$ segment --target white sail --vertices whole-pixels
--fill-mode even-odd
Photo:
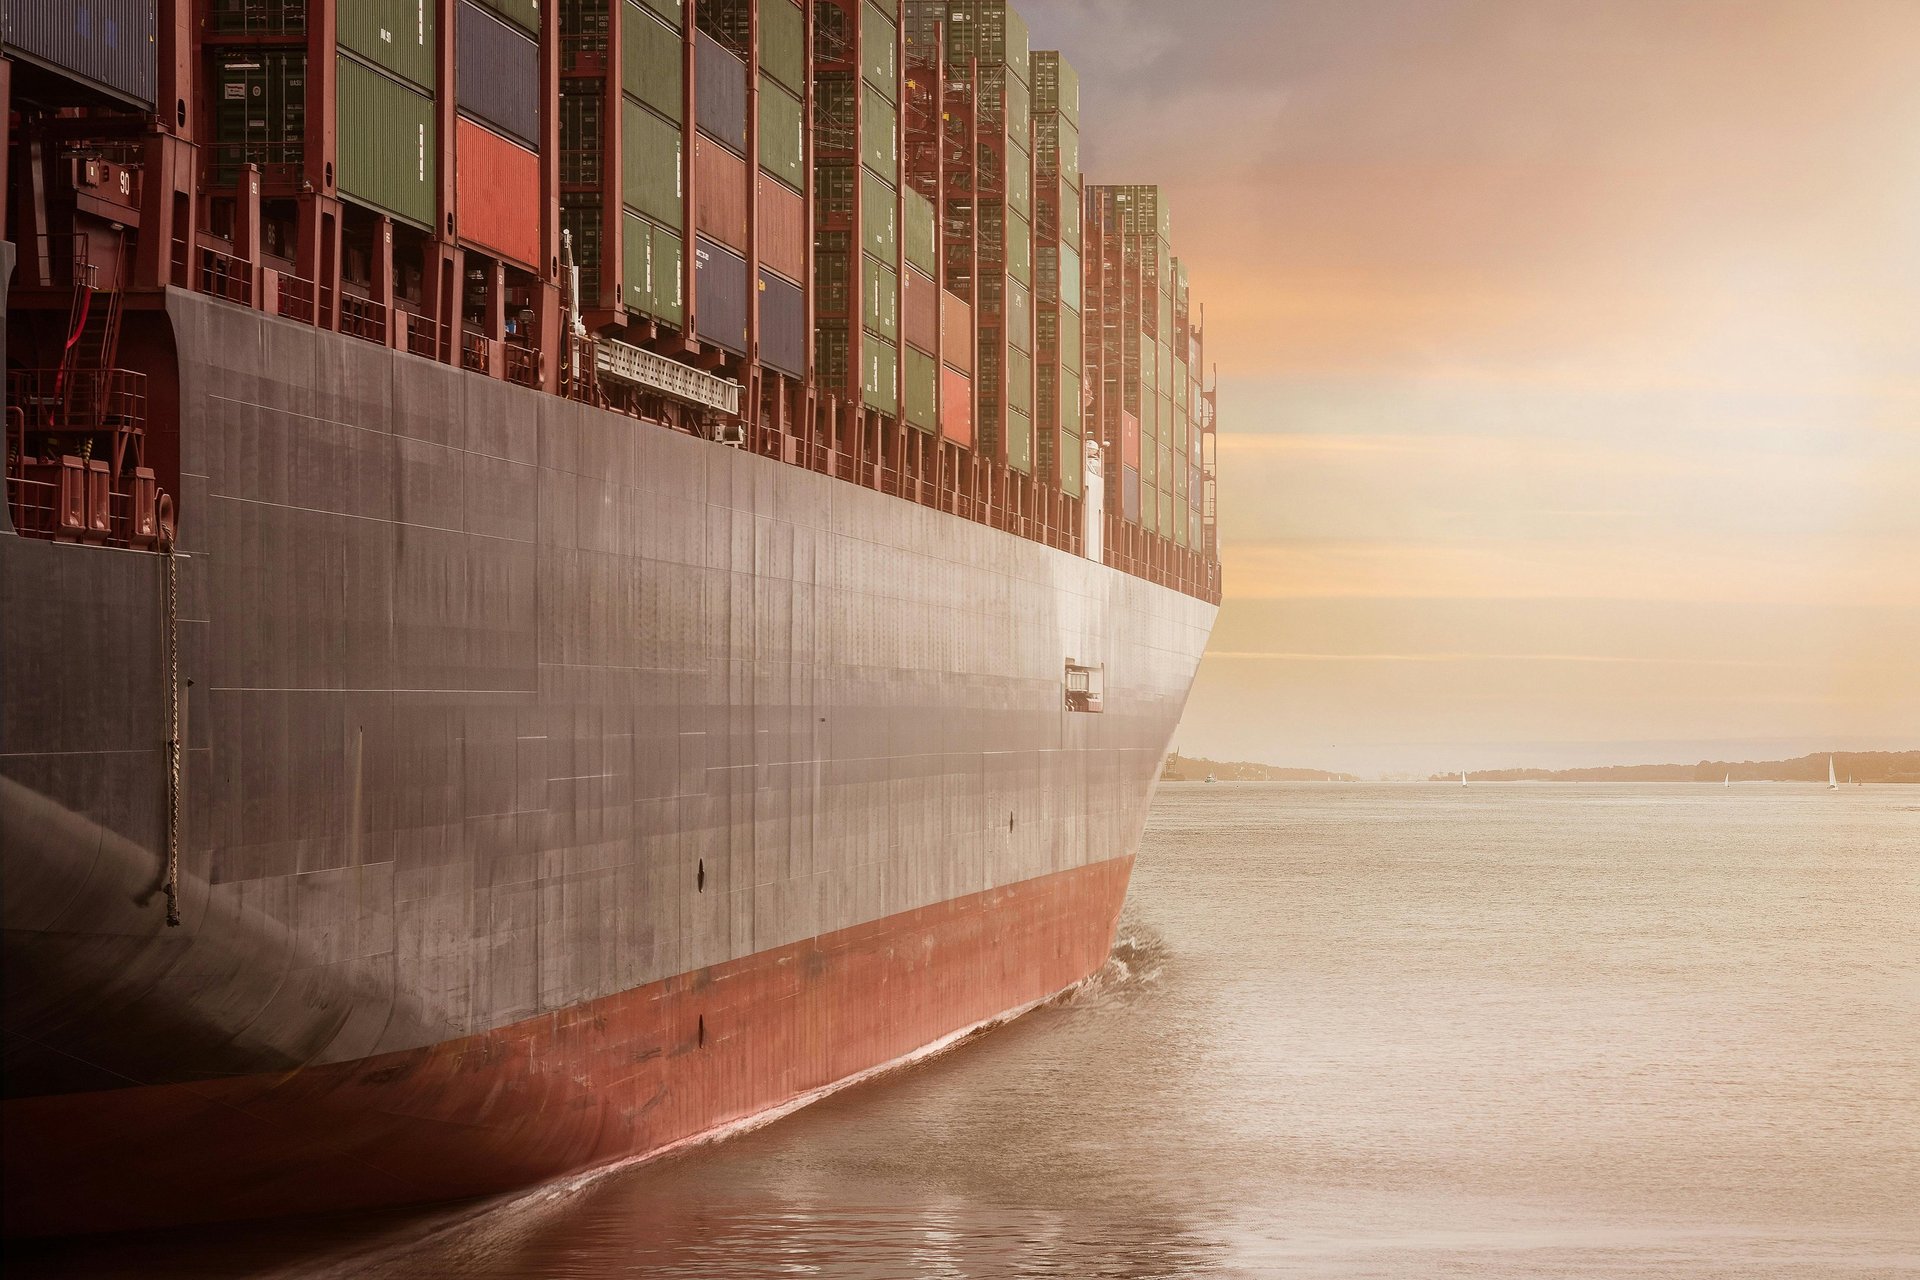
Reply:
[[[1461,784],[1463,787],[1468,785],[1467,775],[1464,769],[1461,773]]]
[[[1726,776],[1723,786],[1730,788],[1730,771]]]
[[[1830,753],[1829,764],[1829,789],[1838,789],[1838,786],[1835,773],[1834,758]]]

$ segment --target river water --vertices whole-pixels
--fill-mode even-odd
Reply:
[[[464,1277],[1421,1277],[1909,1277],[1920,1275],[1920,787],[1251,785],[1163,786],[1156,801],[1113,961],[1085,988],[939,1057],[855,1088],[733,1140],[488,1206],[65,1246],[23,1257],[35,1274]]]

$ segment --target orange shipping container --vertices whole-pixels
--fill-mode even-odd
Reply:
[[[967,374],[950,366],[942,366],[941,376],[940,423],[942,436],[963,447],[972,447],[975,437],[971,378]]]
[[[747,250],[747,168],[744,160],[714,141],[696,133],[693,172],[696,227],[699,233],[742,254]]]
[[[936,353],[940,327],[940,291],[931,278],[909,266],[902,277],[904,332],[908,343],[929,354]]]
[[[944,343],[942,354],[945,361],[955,368],[970,374],[973,369],[975,335],[971,305],[949,291],[941,290],[941,319]]]
[[[807,236],[804,198],[780,182],[762,174],[758,178],[759,255],[762,265],[798,284],[807,281]]]
[[[540,249],[539,201],[527,197],[540,189],[540,168],[538,155],[462,116],[456,123],[456,221],[459,237],[537,271],[543,258]]]

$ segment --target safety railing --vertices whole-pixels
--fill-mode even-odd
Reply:
[[[242,305],[252,305],[252,265],[240,257],[203,245],[199,251],[198,287],[200,292]]]
[[[387,342],[387,308],[382,302],[343,293],[339,297],[339,331],[348,336],[383,345]]]

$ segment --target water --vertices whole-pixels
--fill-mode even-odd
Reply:
[[[231,1275],[277,1273],[399,1277],[1391,1277],[1880,1277],[1920,1275],[1920,788],[1286,785],[1163,787],[1153,813],[1113,962],[1083,990],[948,1053],[723,1144],[488,1206],[62,1247],[25,1258],[39,1274]]]

